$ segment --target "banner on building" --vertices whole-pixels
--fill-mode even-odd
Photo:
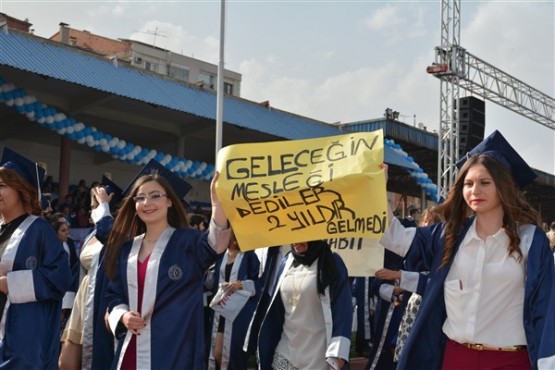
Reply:
[[[244,251],[262,247],[287,244],[294,242],[345,237],[380,238],[387,224],[385,176],[380,166],[383,162],[383,131],[379,130],[372,132],[356,133],[313,139],[231,145],[218,151],[217,170],[220,174],[216,189],[220,201],[237,237],[240,247]]]

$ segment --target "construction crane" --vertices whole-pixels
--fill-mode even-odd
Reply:
[[[461,89],[500,105],[549,128],[555,131],[555,99],[473,55],[460,46],[460,0],[441,0],[441,44],[436,49],[434,63],[427,68],[427,72],[440,79],[440,110],[438,160],[438,199],[445,198],[454,181],[456,173],[456,165],[459,155],[459,117],[456,104],[459,100]]]

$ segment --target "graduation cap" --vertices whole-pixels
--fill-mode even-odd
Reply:
[[[50,195],[45,194],[41,194],[40,199],[40,205],[43,212],[47,211],[48,209],[51,205],[51,199]]]
[[[6,147],[4,147],[1,160],[0,161],[0,166],[2,167],[11,169],[15,171],[38,192],[39,202],[41,193],[40,187],[45,175],[46,171],[35,162],[32,161],[20,154]]]
[[[506,140],[498,130],[496,130],[475,147],[456,163],[456,166],[460,169],[467,159],[475,155],[482,154],[486,154],[495,158],[510,170],[517,185],[523,187],[531,183],[538,176],[534,171],[514,149]]]
[[[122,196],[123,190],[111,180],[103,174],[101,182],[106,191],[108,195],[113,194],[112,198],[112,202],[117,203],[121,201],[123,197]]]
[[[137,179],[144,175],[157,174],[165,178],[169,183],[179,199],[183,199],[183,198],[190,190],[193,187],[179,176],[158,162],[154,159],[151,159],[139,172],[132,180],[123,192],[123,197],[128,195]]]

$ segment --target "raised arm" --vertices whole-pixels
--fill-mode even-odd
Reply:
[[[216,191],[216,186],[219,176],[219,172],[216,172],[210,186],[212,210],[212,214],[210,224],[208,240],[211,246],[218,254],[223,253],[226,249],[230,240],[231,232],[229,225],[228,219],[219,201]]]
[[[407,253],[416,231],[416,228],[405,228],[395,216],[388,201],[387,203],[389,223],[380,241],[380,244],[387,249],[400,256],[404,257]],[[384,163],[380,165],[384,172],[387,184],[388,176],[388,165]]]

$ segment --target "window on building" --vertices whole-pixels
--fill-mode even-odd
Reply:
[[[189,72],[186,68],[170,65],[169,68],[169,76],[178,80],[184,81],[188,81],[189,79]]]
[[[233,84],[225,82],[224,83],[224,93],[229,95],[233,95]]]
[[[205,87],[207,87],[211,89],[215,89],[215,76],[207,72],[202,71],[200,72],[199,73],[199,82],[204,82]]]
[[[158,65],[154,63],[146,61],[145,62],[145,69],[153,72],[157,72],[158,68]]]

